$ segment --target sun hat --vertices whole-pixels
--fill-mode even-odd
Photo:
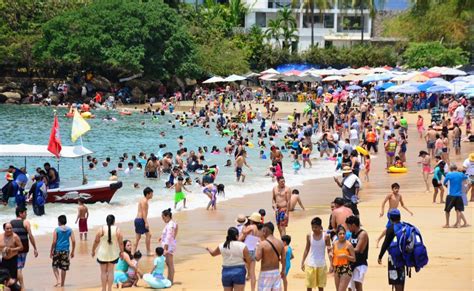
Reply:
[[[474,162],[474,153],[470,153],[469,158],[470,162]]]
[[[351,167],[347,166],[344,166],[342,170],[342,172],[343,174],[352,173],[352,171]]]
[[[248,220],[245,215],[241,214],[239,214],[236,219],[235,222],[238,224],[246,224]]]
[[[258,223],[262,222],[261,221],[261,215],[257,212],[255,212],[251,214],[248,218],[248,220]]]

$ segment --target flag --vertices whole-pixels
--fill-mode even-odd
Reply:
[[[91,129],[89,124],[84,120],[77,110],[75,110],[73,119],[71,135],[71,140],[74,142],[81,136]]]
[[[60,153],[62,148],[61,143],[60,137],[59,126],[58,118],[55,114],[53,125],[51,130],[50,137],[48,145],[47,150],[53,154],[58,158],[60,157]]]

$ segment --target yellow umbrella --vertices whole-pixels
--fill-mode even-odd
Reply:
[[[347,82],[355,81],[359,81],[363,79],[363,76],[359,76],[354,74],[349,74],[351,75],[347,75],[342,78],[341,81],[349,81]]]
[[[422,74],[418,74],[416,75],[410,79],[410,81],[417,82],[424,82],[430,79],[430,78]]]

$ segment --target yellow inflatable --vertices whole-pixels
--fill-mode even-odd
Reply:
[[[247,146],[250,148],[254,148],[254,144],[251,142],[247,142]]]
[[[364,156],[365,156],[369,155],[368,151],[365,149],[359,146],[355,146],[357,147],[355,148],[358,153]]]
[[[400,167],[391,166],[390,168],[389,166],[388,173],[407,173],[408,169],[404,167],[400,168]]]
[[[289,115],[287,116],[288,120],[289,121],[293,121],[294,120],[294,116],[293,115]]]
[[[81,115],[83,118],[91,118],[92,116],[91,112],[82,112]]]

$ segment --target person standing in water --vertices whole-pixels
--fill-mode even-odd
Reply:
[[[251,167],[247,164],[246,157],[247,159],[247,154],[245,150],[242,150],[239,156],[236,158],[235,163],[235,169],[237,182],[240,182],[241,179],[243,183],[245,181],[246,175],[242,173],[242,170],[244,165],[251,170]]]
[[[279,177],[277,180],[278,185],[273,188],[272,207],[275,211],[276,221],[280,235],[281,236],[286,235],[286,227],[288,226],[290,209],[291,197],[291,189],[285,185],[285,181],[284,177]]]
[[[86,207],[84,203],[86,201],[82,198],[81,197],[78,201],[78,212],[77,217],[75,223],[77,224],[79,221],[79,230],[80,240],[87,240],[87,236],[88,228],[87,222],[89,215],[88,208]]]
[[[138,204],[138,208],[137,215],[134,221],[135,230],[136,236],[136,240],[132,254],[138,249],[138,245],[142,235],[145,234],[145,241],[146,245],[147,255],[152,255],[150,246],[151,242],[151,234],[149,230],[149,226],[147,216],[148,218],[148,210],[149,206],[148,203],[153,197],[153,191],[150,187],[146,187],[143,191],[144,197],[141,198]]]

